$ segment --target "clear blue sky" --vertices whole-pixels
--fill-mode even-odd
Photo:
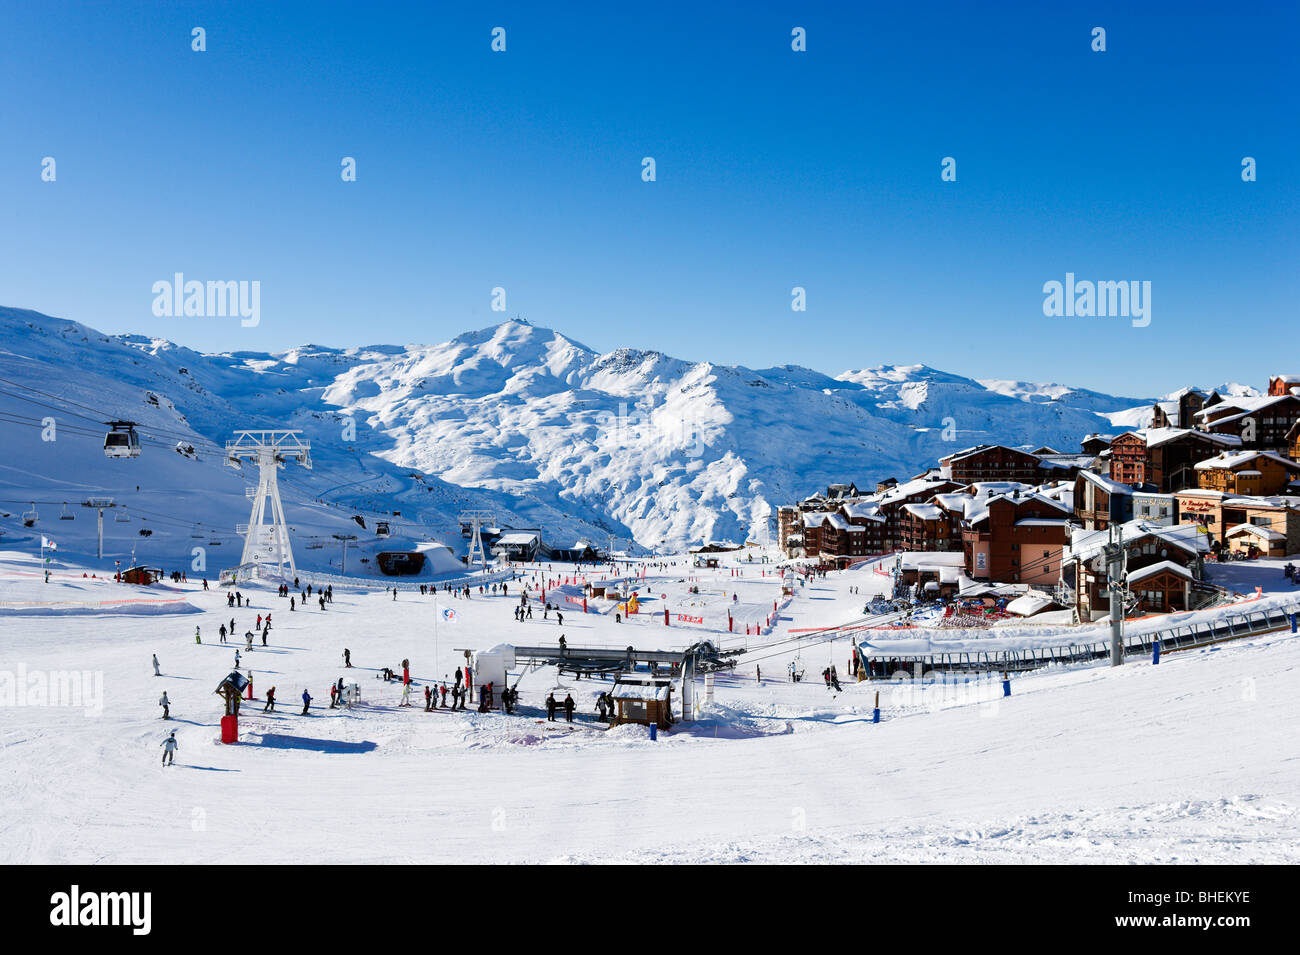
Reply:
[[[201,349],[280,349],[308,341],[339,346],[436,341],[504,318],[489,309],[491,288],[505,287],[510,311],[603,350],[625,345],[752,367],[791,362],[832,373],[886,362],[921,363],[972,376],[1050,380],[1137,395],[1234,378],[1259,386],[1271,371],[1300,372],[1300,263],[1299,4],[715,4],[49,3],[4,5],[0,36],[0,304],[29,307],[103,328],[162,336]],[[1043,317],[1041,285],[1070,271],[1080,278],[1152,281],[1152,324],[1139,330],[1122,319]],[[155,318],[151,285],[180,271],[188,278],[261,281],[262,325],[250,330],[227,318]],[[957,158],[957,183],[940,182],[941,157]],[[807,28],[808,52],[790,51],[791,27]],[[340,181],[341,157],[357,158],[358,182]],[[1258,182],[1241,182],[1242,156],[1258,159]],[[807,288],[808,312],[791,312],[790,289]],[[492,27],[507,29],[507,53],[490,51]],[[1092,27],[1107,28],[1107,52],[1090,50]],[[42,157],[57,159],[57,182],[40,181]],[[193,26],[207,29],[207,52],[190,51]],[[657,182],[641,181],[641,158],[656,158]]]

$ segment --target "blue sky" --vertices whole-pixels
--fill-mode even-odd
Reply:
[[[1298,5],[1007,4],[994,13],[974,4],[645,4],[386,4],[158,3],[6,5],[0,26],[0,304],[29,307],[114,332],[144,332],[205,350],[278,350],[308,341],[338,346],[435,341],[518,314],[602,350],[626,345],[756,368],[793,362],[831,373],[883,363],[922,363],[970,376],[1049,380],[1135,395],[1299,371]],[[259,280],[262,323],[250,329],[229,318],[158,318],[151,312],[153,283],[179,272],[198,280]],[[1042,285],[1070,271],[1082,279],[1151,281],[1152,324],[1134,329],[1125,318],[1045,318]],[[490,310],[492,288],[506,288],[508,315]],[[1241,182],[1242,157],[1258,160],[1258,182]],[[340,180],[341,157],[356,157],[358,181]],[[807,53],[790,50],[793,26],[807,28]],[[940,181],[942,157],[957,159],[957,182]],[[207,52],[190,51],[192,27],[206,28]],[[792,287],[807,289],[807,312],[791,312]],[[641,181],[641,157],[656,158],[657,182]],[[1107,29],[1107,52],[1090,50],[1092,27]],[[507,52],[490,51],[494,26],[506,28]],[[40,181],[44,156],[56,158],[57,181]]]

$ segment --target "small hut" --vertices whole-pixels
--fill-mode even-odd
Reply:
[[[619,678],[609,694],[616,704],[617,709],[612,726],[630,723],[649,726],[653,723],[663,729],[669,729],[672,723],[671,700],[672,684],[670,679],[624,675]]]
[[[162,571],[141,566],[133,566],[121,572],[121,580],[126,583],[140,585],[149,585],[158,580]]]

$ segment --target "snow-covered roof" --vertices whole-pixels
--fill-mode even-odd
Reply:
[[[960,551],[953,552],[910,551],[900,554],[902,570],[928,570],[937,571],[943,567],[964,567],[965,563],[964,553]]]
[[[1041,594],[1027,593],[1009,602],[1006,606],[1006,611],[1022,616],[1030,616],[1054,605],[1054,600]]]
[[[495,544],[502,545],[527,545],[538,541],[538,534],[534,532],[511,532],[502,535]]]
[[[1231,537],[1248,534],[1270,542],[1285,541],[1286,535],[1273,529],[1254,524],[1245,523],[1234,526],[1226,532],[1226,536]]]
[[[1080,471],[1077,476],[1095,485],[1108,493],[1121,495],[1132,494],[1131,486],[1117,482],[1106,476],[1090,471]]]
[[[937,521],[945,519],[945,514],[941,509],[933,504],[919,503],[910,503],[904,505],[904,509],[919,519],[929,521]]]
[[[883,522],[887,519],[880,512],[880,504],[874,503],[857,503],[844,505],[843,511],[846,516],[853,520],[870,520],[876,522]]]
[[[1152,576],[1162,573],[1168,572],[1187,580],[1193,579],[1193,575],[1185,568],[1168,560],[1155,563],[1139,570],[1129,572],[1127,576],[1127,582],[1131,585]]]
[[[1273,452],[1248,450],[1233,453],[1225,452],[1208,459],[1198,462],[1193,466],[1198,470],[1223,469],[1235,470],[1241,466],[1263,458],[1282,464],[1292,470],[1300,471],[1300,465]]]
[[[1134,520],[1119,526],[1126,548],[1143,537],[1152,536],[1189,554],[1196,555],[1210,551],[1208,536],[1199,524],[1184,524],[1165,526],[1141,520]],[[1087,561],[1101,554],[1105,545],[1110,542],[1110,530],[1075,530],[1072,535],[1067,559],[1078,558]]]
[[[667,701],[671,690],[671,682],[626,682],[619,679],[610,691],[610,695],[616,699],[648,701]]]
[[[1156,447],[1187,436],[1191,436],[1224,445],[1239,446],[1242,442],[1240,436],[1176,427],[1145,429],[1143,433],[1148,448]]]

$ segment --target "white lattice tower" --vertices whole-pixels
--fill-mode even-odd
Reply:
[[[245,430],[235,432],[235,440],[226,443],[226,460],[228,465],[239,468],[244,460],[256,464],[260,472],[257,488],[249,494],[253,502],[248,525],[236,529],[244,535],[245,542],[240,564],[274,564],[281,575],[287,563],[291,577],[297,573],[288,532],[288,527],[278,489],[277,472],[289,460],[295,460],[304,467],[311,469],[310,444],[302,438],[299,430]]]

